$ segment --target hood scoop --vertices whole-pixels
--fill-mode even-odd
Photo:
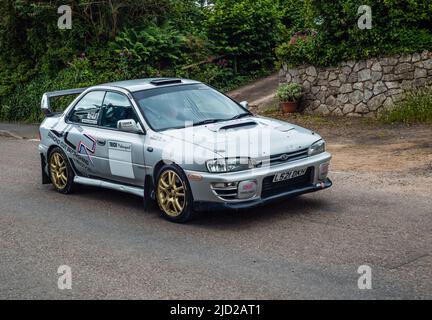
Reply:
[[[240,128],[255,126],[256,126],[260,124],[255,121],[247,120],[246,121],[242,119],[243,120],[236,120],[226,123],[213,124],[208,126],[206,126],[208,130],[215,132],[221,131],[222,130],[226,130]]]
[[[246,127],[259,125],[254,121],[249,121],[247,122],[243,122],[230,124],[219,127],[218,131],[223,130],[227,130],[232,129]]]

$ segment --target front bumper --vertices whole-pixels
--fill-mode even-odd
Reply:
[[[189,182],[193,196],[194,202],[194,209],[198,211],[202,210],[223,209],[238,209],[254,207],[281,199],[325,189],[332,186],[331,180],[326,177],[320,176],[320,166],[330,163],[331,157],[331,153],[325,152],[318,155],[298,160],[268,167],[258,168],[245,171],[220,174],[188,171],[185,172],[187,176],[195,176],[198,174],[202,178],[198,181],[195,179],[189,179]],[[293,188],[270,194],[263,192],[263,180],[276,174],[288,171],[306,169],[311,170],[310,180],[305,183]],[[257,189],[255,195],[248,199],[236,199],[228,200],[221,197],[212,189],[212,184],[217,183],[225,183],[246,181],[251,180],[256,182]]]
[[[207,211],[228,209],[232,209],[236,210],[256,207],[265,205],[270,203],[304,194],[313,192],[321,190],[328,188],[332,186],[332,182],[328,177],[323,182],[313,185],[307,186],[268,197],[264,198],[257,198],[253,200],[244,201],[240,202],[214,202],[198,201],[194,201],[194,210],[199,211]]]

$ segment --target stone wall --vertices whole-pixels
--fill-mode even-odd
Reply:
[[[401,98],[403,90],[409,87],[417,87],[432,84],[432,52],[426,51],[419,53],[393,56],[389,57],[373,58],[366,60],[341,62],[338,66],[317,68],[313,66],[301,66],[289,69],[285,64],[280,71],[280,83],[294,82],[302,84],[304,88],[305,94],[300,103],[301,110],[307,113],[312,113],[357,116],[376,116],[379,112],[392,107],[393,103]]]

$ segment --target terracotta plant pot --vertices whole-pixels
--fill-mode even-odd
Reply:
[[[298,103],[296,102],[280,102],[280,106],[281,108],[283,113],[293,113],[297,111],[297,107]]]

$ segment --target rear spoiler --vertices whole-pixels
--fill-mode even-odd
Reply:
[[[63,90],[59,91],[47,92],[42,95],[41,105],[41,109],[43,113],[44,113],[46,117],[50,117],[54,115],[55,113],[51,112],[50,99],[54,97],[58,97],[71,95],[75,95],[80,94],[86,90],[88,88],[77,88],[79,89],[75,89]]]

